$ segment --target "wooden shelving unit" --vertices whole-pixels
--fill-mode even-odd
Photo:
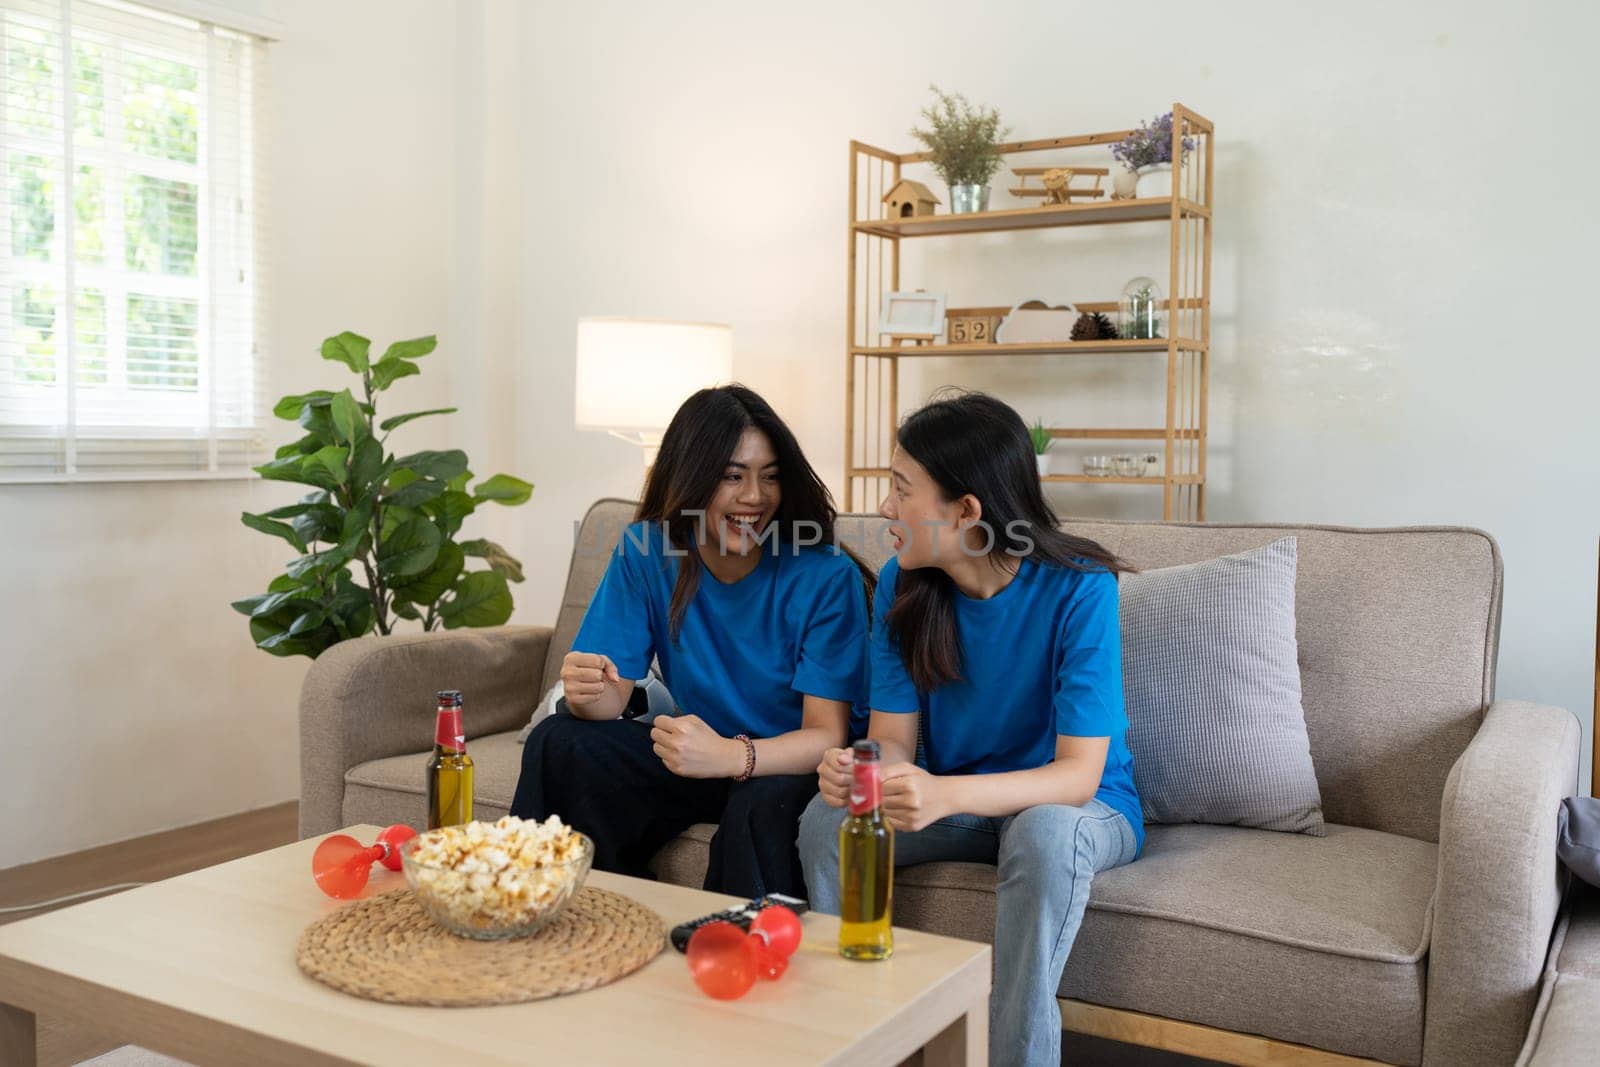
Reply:
[[[845,510],[874,505],[887,488],[889,458],[899,414],[898,373],[901,359],[952,357],[1123,355],[1142,364],[1150,354],[1165,353],[1164,412],[1159,427],[1053,428],[1058,439],[1161,442],[1162,473],[1154,477],[1097,477],[1066,473],[1047,475],[1044,482],[1077,485],[1141,485],[1162,487],[1164,520],[1204,520],[1209,363],[1213,123],[1180,104],[1174,105],[1173,196],[1020,207],[973,214],[882,218],[882,196],[902,178],[902,167],[929,161],[928,153],[898,154],[856,141],[850,144],[845,457]],[[885,294],[900,290],[900,241],[1082,226],[1164,223],[1170,231],[1164,338],[1035,344],[894,344],[877,335],[878,312]],[[1000,149],[1005,156],[1116,143],[1129,130],[1003,144]],[[1075,304],[1080,310],[1116,313],[1115,301]],[[1002,315],[1008,308],[969,309]],[[938,290],[924,279],[917,287]]]

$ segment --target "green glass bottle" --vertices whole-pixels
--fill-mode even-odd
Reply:
[[[427,780],[428,829],[467,823],[473,820],[473,762],[467,754],[462,719],[463,700],[460,691],[449,690],[438,693],[435,751],[427,766],[426,776]]]
[[[880,751],[877,741],[863,740],[853,744],[853,777],[848,814],[839,831],[841,894],[840,955],[859,960],[886,960],[893,952],[892,917],[893,831],[882,816]]]

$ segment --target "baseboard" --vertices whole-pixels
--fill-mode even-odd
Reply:
[[[153,882],[298,840],[298,801],[287,802],[0,870],[0,907],[22,905],[125,882]],[[53,910],[44,908],[33,911],[0,915],[0,922],[14,921]]]

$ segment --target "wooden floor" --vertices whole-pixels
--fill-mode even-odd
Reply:
[[[293,842],[298,839],[298,804],[293,801],[280,805],[0,871],[0,907],[32,903],[116,883],[158,881]],[[124,1039],[42,1014],[38,1018],[39,1067],[67,1067],[127,1043]],[[47,913],[53,907],[18,913],[0,913],[0,925]]]

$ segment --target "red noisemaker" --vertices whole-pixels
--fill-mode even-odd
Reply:
[[[744,996],[759,978],[776,980],[785,972],[789,960],[800,944],[802,931],[799,917],[787,907],[775,905],[763,909],[752,922],[748,934],[733,923],[722,921],[711,922],[695,931],[688,942],[686,955],[692,978],[704,993],[716,999],[732,1000]]]
[[[388,869],[398,871],[402,869],[400,849],[405,842],[416,836],[417,831],[403,824],[395,824],[387,827],[378,834],[376,844],[365,848],[353,837],[343,834],[331,835],[319,844],[313,855],[311,863],[313,877],[319,888],[328,895],[337,899],[351,899],[357,897],[367,885],[373,862],[380,862]]]

